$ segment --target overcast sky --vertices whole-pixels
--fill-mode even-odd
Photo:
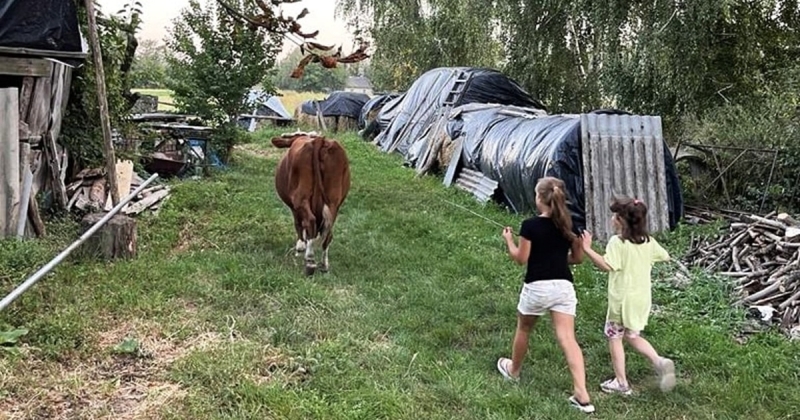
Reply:
[[[348,32],[344,21],[335,18],[335,10],[336,0],[302,0],[297,3],[281,6],[285,16],[295,16],[304,8],[308,8],[310,13],[299,21],[301,23],[303,32],[320,31],[315,41],[324,44],[343,45],[343,52],[346,54],[354,50],[352,37]],[[140,39],[152,39],[163,41],[172,20],[177,17],[182,9],[188,6],[189,0],[140,0],[142,7],[142,16],[143,22],[140,34]],[[111,14],[115,13],[131,0],[98,0],[105,14]],[[284,55],[296,45],[286,40],[284,40]],[[200,4],[206,4],[207,0],[200,0]]]

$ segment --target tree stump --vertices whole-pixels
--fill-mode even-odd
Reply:
[[[98,258],[109,260],[135,258],[137,250],[137,232],[135,219],[121,214],[116,214],[81,245],[81,254],[87,257]],[[82,233],[87,231],[104,217],[106,213],[92,213],[85,216],[82,221]]]

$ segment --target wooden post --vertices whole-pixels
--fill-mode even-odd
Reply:
[[[106,90],[102,55],[98,38],[95,12],[93,0],[85,0],[87,15],[88,16],[89,36],[92,48],[92,54],[95,67],[95,71],[97,90],[97,95],[100,112],[104,143],[104,151],[106,162],[106,175],[113,205],[116,206],[119,202],[120,198],[118,194],[118,190],[116,176],[116,160],[112,141]]]
[[[15,235],[20,202],[19,135],[19,101],[17,88],[0,89],[0,238],[9,237]]]

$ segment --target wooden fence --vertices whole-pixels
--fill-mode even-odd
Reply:
[[[581,119],[582,140],[581,138],[586,219],[587,228],[598,241],[606,242],[614,233],[611,222],[610,203],[615,195],[625,195],[642,200],[648,207],[649,231],[653,233],[669,229],[669,199],[667,195],[664,147],[661,118],[656,116],[609,115],[602,114],[582,114]]]

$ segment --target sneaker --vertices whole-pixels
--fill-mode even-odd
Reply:
[[[629,385],[622,385],[615,379],[610,379],[602,383],[601,386],[602,391],[609,393],[620,393],[624,395],[632,395],[632,390]]]
[[[659,377],[659,387],[662,392],[669,392],[676,386],[676,382],[674,362],[667,358],[663,358],[656,364],[655,368]]]
[[[570,396],[568,400],[571,406],[579,410],[584,413],[590,414],[595,412],[595,407],[590,403],[580,403],[574,396]]]
[[[512,362],[509,358],[499,358],[497,362],[497,368],[499,372],[503,375],[505,379],[510,381],[517,382],[519,378],[511,375],[509,369]]]

